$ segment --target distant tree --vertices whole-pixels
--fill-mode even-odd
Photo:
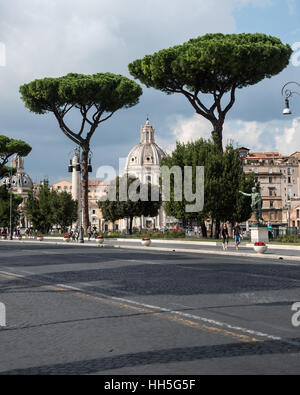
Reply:
[[[219,34],[208,34],[191,40],[186,43],[162,50],[152,55],[147,55],[143,59],[132,62],[129,66],[129,73],[148,87],[152,87],[168,94],[178,93],[184,95],[197,113],[209,121],[213,127],[212,137],[221,152],[223,148],[223,126],[228,113],[235,103],[237,89],[256,84],[266,78],[270,78],[278,74],[288,65],[292,50],[289,45],[285,45],[277,38],[263,34]],[[211,95],[211,103],[207,104],[206,95]]]
[[[55,224],[53,208],[53,192],[49,190],[49,181],[45,180],[40,183],[40,185],[36,195],[33,186],[29,192],[27,200],[25,206],[25,211],[29,220],[37,231],[47,234],[54,224]]]
[[[30,145],[25,142],[24,141],[10,138],[0,134],[0,177],[1,179],[4,175],[12,170],[10,167],[6,166],[12,156],[17,155],[22,157],[26,157],[30,153],[32,149]]]
[[[72,195],[66,192],[59,193],[53,190],[52,195],[52,199],[53,219],[54,223],[60,227],[64,233],[73,223],[77,221],[78,217],[78,202],[72,199]]]
[[[64,134],[76,144],[82,148],[82,175],[83,179],[82,183],[83,195],[83,225],[86,231],[89,224],[88,191],[88,163],[91,140],[95,132],[99,125],[113,116],[117,110],[124,108],[130,108],[137,104],[142,93],[141,87],[133,81],[123,76],[110,73],[99,73],[92,75],[70,74],[60,78],[47,78],[31,82],[20,87],[21,97],[28,109],[37,114],[53,113],[58,122],[60,128]],[[78,113],[81,118],[79,127],[75,131],[68,119],[73,109]]]
[[[11,193],[4,187],[0,187],[0,226],[2,227],[9,228],[10,226],[10,199]],[[20,216],[18,210],[19,205],[23,202],[23,198],[20,196],[12,194],[12,225],[14,228],[18,224]]]
[[[162,166],[166,166],[170,168],[177,166],[181,167],[183,175],[185,166],[190,166],[194,168],[201,166],[205,167],[204,189],[205,195],[204,206],[202,212],[190,213],[186,213],[186,205],[191,203],[184,199],[180,202],[174,201],[174,182],[171,183],[171,200],[165,203],[165,209],[167,214],[184,221],[198,222],[202,228],[202,234],[206,234],[204,223],[206,219],[211,218],[216,224],[216,232],[215,236],[218,237],[219,225],[221,221],[240,222],[248,220],[251,216],[251,209],[249,199],[245,198],[241,199],[239,192],[240,188],[244,187],[246,191],[250,191],[255,184],[253,174],[246,175],[243,171],[238,149],[234,149],[232,145],[228,145],[224,153],[220,152],[218,148],[214,142],[201,139],[195,142],[186,144],[178,143],[176,148],[172,155],[166,158],[162,162]],[[196,172],[195,170],[192,182],[194,190],[196,185]],[[181,179],[184,187],[184,178]]]
[[[133,230],[133,222],[134,218],[143,216],[156,217],[162,204],[161,200],[161,196],[158,190],[154,191],[155,187],[150,184],[141,184],[136,178],[125,175],[122,179],[118,177],[110,187],[110,191],[108,192],[108,196],[113,196],[115,190],[115,201],[109,200],[99,201],[98,205],[102,212],[104,219],[110,221],[114,222],[121,219],[129,219],[129,233],[132,234]],[[130,197],[130,188],[136,185],[136,189],[135,191],[137,195],[141,195],[142,189],[146,199],[140,198],[135,201]],[[123,201],[120,195],[120,186],[122,182],[126,182],[127,188],[127,199]],[[152,200],[152,193],[159,198],[155,201]]]
[[[29,220],[33,225],[34,228],[40,232],[47,234],[54,225],[59,225],[64,232],[67,227],[72,225],[72,223],[76,221],[78,216],[78,202],[73,200],[71,195],[66,192],[59,193],[56,191],[50,189],[48,180],[44,180],[40,184],[38,191],[35,192],[32,187],[30,191],[25,206],[25,211]]]

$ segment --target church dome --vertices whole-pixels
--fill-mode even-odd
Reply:
[[[22,157],[16,156],[12,161],[12,167],[16,168],[17,171],[16,174],[11,177],[5,177],[1,180],[0,185],[0,186],[11,185],[11,188],[16,189],[29,190],[32,186],[33,184],[31,179],[27,173],[25,173],[24,168],[24,161]]]
[[[128,156],[127,160],[126,169],[128,173],[130,170],[139,167],[150,166],[160,166],[162,159],[166,157],[165,153],[155,142],[155,133],[154,129],[150,124],[149,119],[147,119],[146,125],[142,127],[141,132],[141,139],[140,144],[133,148]]]

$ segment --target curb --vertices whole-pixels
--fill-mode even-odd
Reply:
[[[163,244],[169,244],[180,245],[187,244],[185,245],[204,246],[221,247],[221,242],[206,242],[198,241],[200,242],[192,241],[188,241],[168,240],[152,239],[152,243]],[[300,246],[287,245],[275,244],[266,244],[271,251],[272,249],[279,250],[283,250],[300,251]],[[123,243],[136,243],[140,241],[140,239],[118,239],[120,238],[112,239],[109,238],[108,241],[115,241]],[[240,244],[240,249],[247,248],[252,248],[254,243]],[[63,238],[46,237],[45,240],[59,240],[63,241]],[[233,247],[236,245],[232,241],[229,245]],[[83,240],[88,241],[88,239],[86,238]]]
[[[205,250],[183,249],[164,248],[148,247],[126,246],[111,246],[112,248],[136,250],[146,250],[159,252],[159,251],[163,252],[180,253],[188,253],[204,255],[219,255],[224,256],[245,257],[263,259],[281,260],[298,261],[300,262],[300,256],[287,256],[271,254],[244,253],[242,252],[232,252],[226,251],[228,252],[221,251]]]
[[[185,253],[203,255],[217,255],[224,256],[245,257],[263,259],[275,260],[296,261],[300,261],[300,256],[289,256],[270,254],[263,254],[251,253],[223,251],[208,250],[190,249],[179,248],[177,249],[172,248],[152,247],[135,246],[113,245],[82,244],[78,243],[55,242],[47,241],[49,242],[42,241],[38,241],[9,240],[5,241],[9,243],[26,244],[33,244],[54,245],[74,247],[107,248],[121,249],[158,252],[179,253]]]

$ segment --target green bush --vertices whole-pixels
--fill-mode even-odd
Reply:
[[[299,235],[295,236],[282,235],[280,236],[279,236],[277,240],[280,242],[285,243],[300,243],[300,237]]]

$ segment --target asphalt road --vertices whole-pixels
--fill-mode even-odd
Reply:
[[[59,246],[39,244],[14,244],[0,242],[0,301],[6,305],[7,326],[0,329],[0,374],[89,374],[112,375],[192,375],[215,374],[300,374],[300,329],[292,326],[292,305],[300,300],[300,262],[264,260],[231,256],[174,253],[74,246]]]

